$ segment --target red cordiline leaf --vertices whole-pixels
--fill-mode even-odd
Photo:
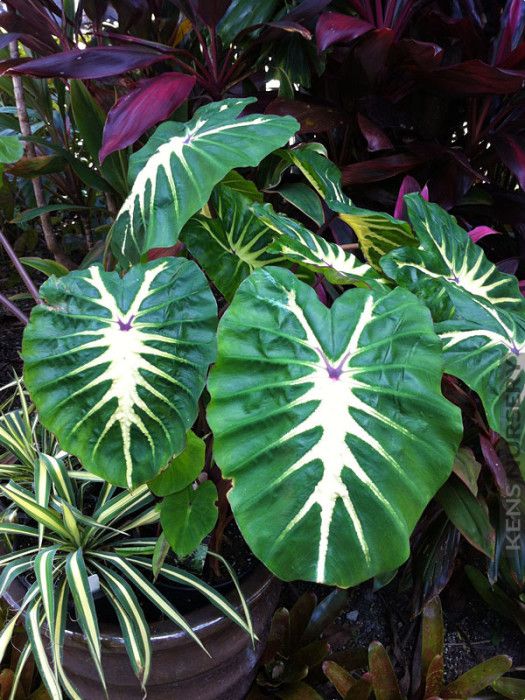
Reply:
[[[516,177],[522,189],[525,190],[525,139],[522,134],[516,135],[507,134],[499,134],[494,140],[494,145],[498,154],[503,162]]]
[[[348,16],[341,13],[329,12],[320,16],[316,29],[316,38],[319,51],[324,51],[332,45],[339,42],[346,42],[351,41],[368,32],[376,28],[372,24],[357,17]]]
[[[343,184],[359,184],[384,180],[410,170],[420,164],[428,160],[428,155],[404,154],[397,154],[395,155],[380,157],[345,166],[342,171]]]
[[[525,72],[505,70],[474,59],[462,63],[436,69],[425,75],[425,81],[429,81],[433,87],[444,90],[449,93],[465,95],[486,94],[508,94],[521,89],[525,81]]]
[[[499,232],[487,226],[477,226],[468,232],[471,239],[475,244],[480,240],[487,236],[492,235],[500,233]]]
[[[169,72],[156,77],[139,81],[131,92],[118,100],[109,112],[104,128],[102,147],[99,153],[100,164],[111,153],[134,143],[147,129],[164,120],[185,101],[195,84],[195,78],[178,72]]]
[[[90,47],[83,50],[75,49],[27,61],[20,65],[9,69],[9,73],[27,74],[43,78],[54,77],[84,79],[97,79],[111,76],[137,69],[147,67],[158,61],[166,60],[166,56],[153,49],[137,45],[135,46],[102,46]]]
[[[357,115],[357,120],[360,131],[367,142],[368,150],[372,152],[382,150],[387,150],[393,148],[392,142],[382,129],[375,124],[363,114],[359,113]]]
[[[394,211],[394,218],[400,219],[408,221],[408,217],[404,200],[405,195],[415,192],[420,192],[425,200],[428,201],[428,191],[426,187],[422,190],[420,185],[416,179],[409,175],[408,175],[403,178],[398,194]]]

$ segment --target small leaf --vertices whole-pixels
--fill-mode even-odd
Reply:
[[[469,489],[474,496],[477,496],[478,491],[478,487],[477,483],[479,475],[481,471],[481,464],[477,461],[473,452],[470,448],[460,447],[457,454],[454,462],[453,471]]]
[[[152,481],[148,483],[150,489],[156,496],[166,496],[176,492],[180,491],[190,485],[198,476],[204,467],[205,459],[205,451],[206,447],[203,439],[197,436],[190,430],[186,436],[186,446],[181,454],[174,458],[162,472]]]
[[[499,655],[479,664],[462,675],[450,684],[446,686],[442,693],[442,698],[447,698],[470,697],[485,689],[512,667],[512,659],[504,655]]]
[[[369,666],[373,688],[376,700],[403,700],[392,664],[386,650],[380,642],[372,642],[369,647]]]
[[[206,535],[212,530],[217,518],[217,490],[214,483],[208,480],[203,483],[196,489],[189,487],[180,492],[165,497],[161,504],[160,511],[160,518],[165,536],[174,552],[181,557],[189,556],[198,546]]]
[[[18,177],[29,178],[29,179],[59,172],[63,170],[66,164],[65,159],[60,155],[42,155],[33,157],[26,157],[20,158],[15,164],[6,167],[6,171],[12,175]]]
[[[525,697],[525,681],[517,678],[506,677],[502,677],[492,683],[492,688],[501,695],[510,700],[523,700]]]
[[[312,613],[311,617],[302,639],[303,643],[315,639],[321,635],[329,624],[330,624],[336,619],[348,602],[348,592],[345,590],[333,590],[317,605]]]
[[[466,486],[457,477],[452,476],[437,493],[436,498],[443,508],[450,519],[470,544],[490,558],[494,557],[495,537],[495,531],[490,521],[486,504],[480,498],[476,498]]]
[[[277,191],[283,198],[306,215],[320,227],[324,221],[324,215],[323,208],[317,193],[307,185],[303,183],[290,183],[281,186]]]
[[[330,660],[323,663],[323,672],[334,686],[342,698],[344,698],[352,686],[356,684],[356,679],[353,678],[350,673],[336,663]]]
[[[425,675],[426,680],[425,687],[425,692],[424,699],[430,699],[435,696],[438,697],[441,693],[443,689],[444,679],[444,665],[443,656],[437,655],[432,660],[428,667],[427,671]]]
[[[296,602],[291,609],[289,614],[290,626],[290,645],[292,649],[298,647],[306,630],[317,604],[317,596],[312,592],[305,592]]]
[[[30,221],[39,217],[44,214],[59,211],[64,211],[68,212],[75,211],[90,211],[91,207],[77,205],[65,204],[50,204],[45,206],[28,209],[19,213],[12,219],[12,223],[18,224]]]
[[[433,660],[436,656],[442,656],[444,652],[444,639],[445,631],[441,603],[439,597],[435,595],[425,606],[422,612],[422,673],[425,678],[429,668]]]
[[[24,150],[23,144],[18,136],[4,135],[6,136],[0,136],[0,163],[13,163],[19,160],[23,156]]]

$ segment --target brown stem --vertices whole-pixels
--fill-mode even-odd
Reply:
[[[74,264],[62,249],[53,231],[50,219],[49,214],[45,213],[40,215],[40,221],[47,248],[56,260],[70,269],[74,267]],[[12,79],[18,119],[21,133],[23,137],[31,137],[31,130],[23,89],[23,85],[21,76],[12,74]],[[46,204],[42,184],[39,176],[31,179],[37,208],[44,207]],[[10,55],[12,59],[19,59],[19,54],[18,45],[17,40],[9,43]],[[34,158],[36,155],[35,145],[30,141],[26,141],[25,149],[28,156]]]
[[[28,319],[24,313],[17,307],[6,297],[0,293],[0,302],[6,309],[9,312],[14,316],[18,318],[24,325],[27,325]]]

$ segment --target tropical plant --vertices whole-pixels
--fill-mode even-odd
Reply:
[[[348,599],[347,593],[341,590],[334,590],[318,603],[316,595],[312,592],[304,592],[289,610],[284,607],[278,609],[273,616],[266,647],[261,658],[261,665],[252,689],[249,694],[247,700],[255,700],[269,696],[286,697],[288,693],[300,692],[306,685],[305,680],[319,668],[330,652],[329,644],[320,637],[327,627],[337,618]]]
[[[368,649],[368,669],[362,676],[356,672],[360,664],[359,660],[345,668],[335,661],[327,660],[323,665],[323,670],[342,698],[346,700],[358,700],[362,698],[373,697],[377,700],[404,700],[408,698],[420,700],[431,700],[435,698],[452,698],[459,700],[468,700],[482,691],[492,687],[496,689],[514,688],[519,691],[522,681],[502,676],[512,668],[512,660],[508,656],[500,655],[487,660],[468,670],[453,681],[445,683],[444,626],[440,600],[437,596],[423,609],[421,625],[421,657],[415,665],[415,676],[411,680],[411,690],[407,692],[406,687],[402,690],[396,676],[393,665],[383,645],[376,641],[371,643]]]
[[[101,686],[105,687],[95,594],[102,592],[111,605],[118,620],[132,667],[142,686],[146,685],[151,665],[150,629],[140,599],[147,600],[162,614],[183,630],[205,651],[197,635],[183,617],[152,582],[153,558],[158,538],[137,536],[137,531],[158,522],[160,515],[153,495],[146,486],[124,492],[82,470],[68,471],[62,460],[40,453],[38,462],[43,468],[35,474],[35,490],[31,491],[11,481],[0,486],[1,493],[17,508],[18,517],[0,523],[0,533],[13,542],[13,547],[0,556],[0,593],[4,594],[13,580],[34,572],[34,579],[28,578],[27,591],[19,608],[0,633],[0,649],[5,650],[20,618],[24,614],[28,639],[17,665],[13,682],[15,687],[32,652],[43,680],[52,698],[62,698],[62,689],[72,698],[81,697],[68,679],[62,665],[64,635],[68,617],[69,598],[73,602],[77,621],[83,633],[100,678]],[[249,613],[243,600],[245,616],[240,615],[224,597],[191,573],[165,562],[158,569],[158,575],[197,590],[223,614],[229,617],[254,639]],[[47,646],[51,651],[51,664],[46,654]]]

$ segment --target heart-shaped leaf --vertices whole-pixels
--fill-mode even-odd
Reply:
[[[197,548],[204,538],[213,528],[217,519],[217,507],[215,503],[217,499],[217,490],[213,481],[206,481],[194,489],[190,486],[177,493],[165,497],[161,503],[160,512],[160,518],[164,534],[174,552],[181,557],[189,556]]]
[[[216,304],[203,274],[193,261],[171,258],[135,266],[123,279],[115,272],[107,273],[97,266],[73,272],[59,279],[52,277],[41,286],[42,303],[34,308],[23,339],[24,378],[43,424],[57,436],[62,448],[78,457],[86,469],[117,485],[130,488],[154,478],[172,456],[183,451],[187,432],[197,415],[197,401],[204,386],[207,370],[215,355]]]
[[[265,266],[243,282],[220,323],[218,360],[210,379],[209,421],[215,436],[215,457],[225,477],[234,481],[229,496],[237,523],[252,550],[274,573],[287,580],[301,578],[347,587],[399,566],[409,555],[409,535],[425,506],[450,473],[461,430],[459,411],[441,396],[442,356],[427,309],[412,295],[401,288],[389,293],[350,289],[328,309],[317,299],[315,291],[284,269]]]
[[[181,490],[190,485],[199,475],[204,468],[205,460],[205,441],[190,430],[187,434],[187,442],[184,451],[172,460],[167,467],[152,481],[148,485],[151,491],[158,496],[166,496]]]
[[[129,177],[133,184],[129,195],[119,213],[112,230],[112,250],[123,264],[136,263],[149,249],[169,247],[175,243],[182,228],[190,218],[206,204],[214,186],[234,168],[257,165],[265,156],[288,141],[300,126],[294,118],[255,114],[238,118],[240,114],[255,98],[241,99],[230,99],[205,105],[196,111],[193,118],[188,123],[166,122],[158,127],[145,146],[131,157]]]
[[[278,259],[277,255],[269,255],[268,249],[273,237],[267,225],[256,216],[251,207],[252,201],[241,194],[221,184],[216,188],[212,197],[212,203],[217,215],[215,219],[201,215],[193,217],[183,229],[182,238],[191,253],[201,265],[225,298],[230,301],[241,282],[255,269]]]

